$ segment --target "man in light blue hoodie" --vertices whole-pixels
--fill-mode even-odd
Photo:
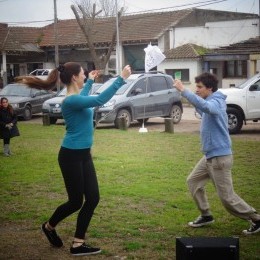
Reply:
[[[231,141],[228,130],[228,120],[226,110],[226,96],[219,91],[217,86],[218,81],[215,75],[205,72],[195,78],[196,88],[196,94],[185,88],[180,80],[175,80],[174,85],[181,93],[196,109],[202,118],[200,130],[200,135],[202,146],[202,150],[204,155],[187,178],[188,187],[194,199],[201,214],[196,220],[187,224],[192,227],[201,227],[213,223],[214,219],[211,213],[206,193],[204,188],[207,182],[211,180],[216,188],[219,197],[223,205],[228,212],[242,219],[248,220],[252,223],[249,228],[242,231],[246,235],[252,234],[260,232],[260,216],[253,207],[249,205],[235,193],[233,187],[231,170],[233,163],[233,159],[231,145]]]

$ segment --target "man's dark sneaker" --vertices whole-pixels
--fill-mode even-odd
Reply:
[[[51,245],[55,247],[62,247],[63,245],[63,243],[61,239],[57,234],[54,228],[52,231],[49,230],[45,227],[46,223],[43,223],[41,228],[44,233],[46,236]]]
[[[243,234],[248,235],[254,234],[260,232],[260,220],[258,221],[251,221],[251,227],[250,225],[249,229],[245,230],[243,230]]]
[[[81,246],[77,247],[71,247],[70,249],[70,253],[73,255],[77,256],[92,255],[101,253],[101,252],[100,248],[95,248],[85,244],[84,242]]]
[[[199,227],[203,226],[208,225],[214,222],[214,220],[212,216],[199,216],[195,221],[191,222],[188,223],[189,226],[193,227],[197,228],[195,227]]]

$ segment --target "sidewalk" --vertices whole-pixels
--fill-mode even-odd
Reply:
[[[196,119],[195,112],[195,108],[191,106],[185,106],[184,105],[183,110],[182,120],[193,120],[200,121],[197,117]]]

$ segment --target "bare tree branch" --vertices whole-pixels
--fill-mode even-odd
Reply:
[[[100,58],[96,51],[95,47],[94,36],[96,32],[94,31],[96,19],[100,19],[97,17],[100,16],[101,12],[105,12],[105,17],[111,16],[115,17],[116,13],[116,9],[115,0],[101,0],[97,1],[91,0],[81,0],[81,3],[77,3],[77,5],[72,5],[71,8],[82,31],[86,39],[87,44],[89,48],[90,54],[95,65],[96,69],[105,69],[106,65],[110,58],[111,54],[115,47],[116,37],[117,33],[116,26],[116,22],[115,25],[114,30],[109,43],[108,49],[106,49],[106,53]],[[118,21],[120,26],[121,22],[121,18],[124,11],[123,6],[118,13]],[[98,5],[102,10],[96,11]]]

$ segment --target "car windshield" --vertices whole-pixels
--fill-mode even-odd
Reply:
[[[30,95],[31,90],[29,88],[22,85],[14,84],[10,84],[12,85],[6,85],[2,90],[0,94],[3,96],[16,96],[29,97]]]
[[[258,79],[256,78],[260,79],[260,75],[258,74],[256,74],[256,75],[251,78],[250,78],[243,83],[241,85],[237,86],[237,88],[242,89],[247,86],[250,85],[251,85],[252,82],[256,80],[254,79]]]
[[[67,92],[67,88],[66,87],[64,88],[59,92],[57,96],[61,97],[66,96]]]
[[[119,88],[115,94],[116,95],[120,95],[124,93],[129,87],[131,83],[134,80],[132,79],[126,79],[125,82],[126,82],[120,89]],[[117,78],[113,78],[109,80],[102,85],[95,93],[95,94],[99,94],[109,87],[116,79]]]

